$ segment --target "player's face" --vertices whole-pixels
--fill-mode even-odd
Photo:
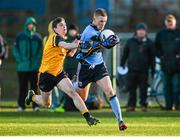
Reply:
[[[99,30],[103,30],[106,24],[107,20],[107,15],[106,17],[100,16],[95,16],[93,22],[94,26],[95,24]]]
[[[173,20],[169,21],[165,21],[165,24],[168,29],[172,29],[172,30],[176,28],[176,20]]]
[[[137,37],[142,38],[144,38],[146,35],[146,30],[142,29],[138,29],[140,30],[137,30]]]
[[[67,27],[65,21],[61,21],[63,22],[58,23],[56,28],[54,28],[55,32],[59,34],[60,35],[64,35],[62,36],[66,35],[67,31]]]

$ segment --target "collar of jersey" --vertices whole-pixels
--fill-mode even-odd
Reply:
[[[95,29],[95,30],[99,31],[99,30],[96,25],[92,24],[89,25]]]
[[[66,36],[60,35],[58,33],[54,32],[58,37],[59,35],[62,39],[66,39]]]

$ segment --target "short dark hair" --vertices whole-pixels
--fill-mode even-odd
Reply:
[[[99,8],[95,10],[94,15],[95,16],[101,16],[106,17],[107,15],[106,10],[102,8]]]
[[[74,24],[70,24],[68,27],[68,30],[74,30],[79,31],[79,30],[78,26]]]
[[[58,23],[63,22],[61,21],[65,21],[66,20],[62,17],[59,17],[55,18],[52,22],[52,28],[56,28]]]

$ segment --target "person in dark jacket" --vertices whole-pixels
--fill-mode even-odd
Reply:
[[[163,29],[157,33],[155,41],[155,45],[156,53],[157,57],[159,57],[161,62],[161,68],[163,72],[163,79],[165,96],[166,106],[166,110],[172,110],[174,104],[175,109],[178,110],[180,109],[180,101],[179,97],[180,91],[180,29],[176,27],[176,19],[174,15],[173,15],[170,14],[165,17],[165,24],[166,28]]]
[[[42,47],[43,49],[42,43],[42,39],[40,35],[36,31],[36,21],[33,17],[29,17],[26,21],[24,27],[24,31],[18,34],[15,45],[13,49],[13,54],[15,58],[17,66],[17,70],[19,83],[19,89],[18,106],[18,110],[19,112],[23,112],[25,109],[25,97],[27,96],[28,90],[28,85],[30,82],[30,89],[32,89],[35,91],[37,91],[37,80],[38,70],[41,62],[42,54]],[[34,102],[33,107],[36,112],[38,109],[37,103],[36,105]]]
[[[127,62],[128,70],[126,85],[127,91],[129,91],[129,95],[127,107],[127,111],[135,111],[136,103],[137,99],[136,98],[136,91],[138,86],[139,86],[140,96],[140,104],[143,112],[147,110],[147,97],[148,77],[148,71],[150,67],[152,70],[152,76],[154,72],[154,60],[153,47],[153,43],[147,36],[147,25],[144,23],[138,23],[136,27],[136,31],[134,36],[128,40],[124,48],[123,53],[120,64],[123,68],[124,67],[126,62]]]

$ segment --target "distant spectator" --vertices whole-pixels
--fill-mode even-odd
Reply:
[[[78,62],[76,58],[75,57],[77,55],[72,56],[74,57],[69,57],[68,56],[65,58],[64,67],[65,72],[66,72],[71,80],[74,78],[72,77],[75,77],[77,69]],[[74,24],[70,24],[68,28],[67,38],[66,41],[69,42],[73,42],[76,38],[77,37],[79,32],[79,28]],[[73,101],[68,95],[64,94],[64,107],[66,111],[77,111],[77,110],[73,102]]]
[[[7,43],[4,38],[3,38],[1,34],[0,35],[0,67],[2,64],[2,60],[7,58],[8,56],[8,47]]]
[[[36,31],[36,20],[32,17],[28,17],[24,25],[24,31],[18,34],[15,45],[13,49],[13,53],[16,61],[17,66],[17,70],[19,83],[19,89],[18,106],[18,110],[19,112],[23,112],[25,109],[25,97],[27,96],[28,90],[28,85],[30,82],[30,89],[32,89],[35,91],[37,91],[37,80],[38,70],[41,62],[42,54],[42,39],[40,35]],[[38,111],[39,109],[37,104],[33,103],[33,107],[34,111]]]
[[[128,71],[129,69],[127,76],[126,90],[129,91],[129,95],[127,107],[127,111],[135,111],[136,104],[137,100],[137,96],[136,92],[138,86],[139,87],[140,95],[140,103],[142,111],[146,111],[147,109],[147,97],[148,77],[148,71],[150,67],[152,70],[152,76],[154,72],[154,62],[153,45],[152,41],[148,38],[147,33],[147,25],[143,23],[139,23],[136,27],[136,31],[134,36],[128,40],[124,48],[123,54],[121,60],[121,66],[125,68],[125,64],[127,61]]]
[[[158,32],[156,36],[155,43],[157,57],[159,57],[161,62],[161,68],[163,72],[163,80],[165,96],[166,106],[165,110],[173,110],[173,104],[176,110],[180,110],[180,101],[179,97],[180,91],[180,29],[176,27],[176,19],[174,15],[173,15],[170,14],[165,17],[165,26],[167,27]]]
[[[0,68],[1,70],[2,64],[4,59],[8,58],[8,46],[5,40],[0,33]],[[3,88],[3,84],[4,80],[3,82],[3,76],[5,76],[2,71],[2,74],[0,70],[0,97],[1,99],[1,91]]]
[[[75,74],[76,74],[76,70],[77,68],[78,62],[75,57],[66,57],[65,60],[64,68],[65,70],[68,74],[70,79],[72,79]],[[70,24],[68,28],[67,40],[65,41],[69,42],[73,42],[76,38],[79,32],[78,33],[79,29],[75,24]]]
[[[98,86],[94,84],[96,83],[92,83],[92,85],[90,89],[89,94],[85,103],[86,103],[87,108],[91,110],[96,109],[102,109],[103,105],[103,103],[104,103],[102,98],[98,91],[97,87]]]

